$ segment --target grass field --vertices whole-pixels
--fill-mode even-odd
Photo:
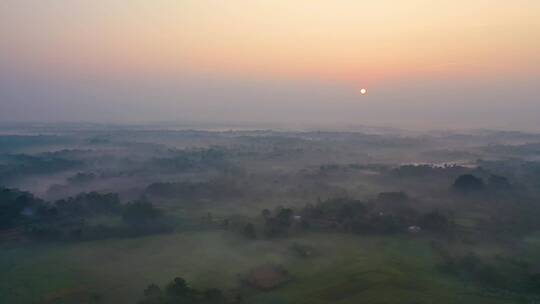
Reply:
[[[320,233],[274,241],[247,241],[231,233],[220,231],[183,233],[128,239],[116,239],[65,244],[29,245],[3,245],[0,249],[0,303],[135,303],[140,297],[144,288],[151,283],[163,285],[176,276],[181,276],[197,288],[217,287],[225,290],[238,287],[238,276],[259,265],[267,263],[278,263],[284,265],[292,274],[293,280],[285,286],[269,292],[246,292],[246,303],[389,303],[431,303],[436,298],[438,303],[515,303],[507,299],[480,296],[479,290],[472,286],[466,286],[453,278],[442,274],[435,267],[438,261],[426,239],[402,237],[366,237],[341,234],[326,234]],[[291,252],[290,247],[297,243],[311,246],[317,254],[310,258],[298,258]]]

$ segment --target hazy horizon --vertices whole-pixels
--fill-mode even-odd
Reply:
[[[353,124],[425,129],[489,128],[534,131],[540,131],[537,117],[540,112],[540,38],[540,4],[530,1],[415,1],[395,3],[391,1],[302,1],[292,4],[287,1],[237,1],[233,3],[217,1],[135,1],[115,0],[92,3],[84,1],[63,1],[7,0],[0,4],[0,121],[15,121],[127,123],[170,122],[228,122],[244,124],[261,123],[288,126],[299,124],[345,126]],[[367,94],[360,94],[360,88],[367,88]]]

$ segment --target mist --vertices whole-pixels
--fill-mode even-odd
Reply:
[[[225,79],[217,76],[185,75],[177,77],[151,77],[143,75],[120,77],[77,77],[70,79],[54,74],[49,75],[22,74],[16,77],[3,73],[1,82],[1,119],[5,121],[64,122],[136,123],[161,122],[193,123],[200,122],[251,124],[255,123],[281,125],[292,127],[300,125],[343,127],[350,125],[371,125],[401,127],[427,130],[434,129],[490,128],[537,131],[536,117],[540,110],[538,100],[539,88],[535,79],[526,78],[500,79],[489,81],[478,79],[415,79],[394,82],[368,88],[368,94],[361,95],[358,87],[333,81],[319,81],[242,78]]]
[[[466,1],[241,0],[229,1],[195,0],[100,0],[4,0],[0,2],[0,303],[19,304],[426,304],[531,304],[540,302],[540,1],[514,0]]]

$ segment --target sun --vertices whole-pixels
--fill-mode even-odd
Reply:
[[[363,88],[360,90],[360,92],[363,96],[364,95],[367,93],[367,89]]]

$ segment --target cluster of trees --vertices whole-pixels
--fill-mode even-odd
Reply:
[[[418,226],[427,231],[447,234],[452,232],[453,224],[449,216],[436,210],[425,213],[421,213],[410,206],[408,196],[402,192],[388,192],[379,194],[376,200],[367,203],[357,200],[345,198],[332,199],[320,202],[315,205],[307,205],[300,213],[306,227],[340,230],[356,233],[392,233],[405,232],[409,226]]]
[[[75,168],[83,164],[81,161],[62,158],[57,156],[56,154],[45,154],[34,156],[35,155],[17,154],[11,154],[7,155],[2,155],[4,163],[0,165],[0,181],[5,180],[12,180],[17,177],[23,176],[29,174],[47,174],[59,172],[66,170]]]
[[[0,153],[11,153],[25,149],[38,146],[57,145],[64,145],[70,142],[71,138],[55,135],[0,135]]]
[[[264,226],[263,233],[265,237],[270,238],[284,236],[288,235],[289,231],[293,225],[293,221],[294,211],[290,208],[279,208],[273,213],[266,209],[262,211],[262,215],[264,219]]]
[[[181,171],[197,169],[212,168],[222,169],[230,166],[226,160],[226,154],[224,150],[216,148],[210,148],[208,149],[182,150],[174,151],[174,155],[172,157],[160,158],[154,158],[151,162],[161,170],[166,170]]]
[[[316,204],[310,204],[299,210],[280,207],[273,211],[267,209],[263,210],[259,218],[241,226],[242,234],[249,239],[254,239],[258,237],[271,238],[287,236],[295,231],[310,230],[325,230],[358,233],[396,233],[408,231],[408,227],[417,226],[426,231],[439,234],[450,235],[454,230],[454,224],[450,216],[436,210],[422,213],[411,207],[408,196],[402,192],[386,192],[380,194],[374,201],[368,202],[347,198],[339,198],[320,201]]]
[[[17,190],[17,189],[0,188],[0,229],[20,228],[30,236],[45,239],[56,239],[103,238],[115,236],[131,236],[148,233],[160,232],[170,229],[165,223],[159,220],[162,216],[162,212],[151,203],[143,200],[122,204],[117,194],[113,193],[102,194],[97,192],[83,193],[73,197],[52,202],[48,202],[35,197],[30,193]],[[98,216],[108,216],[121,218],[124,225],[116,227],[109,227],[101,225],[95,226],[89,225],[87,220]]]
[[[402,178],[431,178],[429,179],[438,178],[454,177],[467,173],[470,169],[462,166],[456,165],[435,166],[426,164],[421,164],[419,165],[403,165],[390,171],[390,175]]]
[[[221,290],[213,288],[212,289],[200,290],[190,287],[184,279],[177,277],[167,284],[165,288],[163,289],[154,284],[149,285],[144,291],[144,298],[137,303],[140,304],[177,304],[181,303],[184,304],[226,304],[239,303],[243,302],[238,295],[234,300],[228,300]]]
[[[383,176],[391,181],[396,178],[403,184],[408,186],[412,193],[424,193],[430,189],[436,192],[447,194],[443,191],[450,183],[450,190],[455,193],[466,194],[482,194],[499,193],[503,191],[512,191],[513,187],[507,178],[499,174],[494,174],[482,167],[470,168],[457,165],[446,165],[442,166],[424,165],[403,165],[388,172]]]
[[[517,185],[509,182],[508,178],[498,175],[490,174],[483,178],[475,175],[465,174],[458,177],[452,185],[452,191],[459,195],[454,198],[457,203],[454,207],[455,212],[465,215],[472,210],[482,216],[476,222],[474,226],[475,231],[481,234],[483,238],[487,237],[497,240],[508,240],[540,229],[540,223],[538,219],[540,216],[540,204],[538,204],[538,196],[524,189],[521,185]]]
[[[240,220],[240,225],[228,219],[224,221],[227,228],[238,228],[245,237],[249,239],[256,239],[260,237],[270,239],[272,238],[285,237],[292,233],[295,230],[305,229],[305,222],[300,220],[300,218],[294,214],[294,209],[280,207],[273,211],[266,209],[263,210],[260,217],[251,221]]]
[[[118,195],[114,193],[109,193],[103,194],[96,192],[91,192],[87,193],[81,193],[73,197],[56,201],[53,205],[59,214],[72,217],[86,217],[98,215],[112,215],[121,213],[122,209],[122,206]]]
[[[42,215],[48,212],[44,201],[34,197],[32,194],[14,189],[0,187],[0,211],[0,229],[7,229],[22,225],[27,222],[27,217],[31,216],[35,213]],[[32,210],[26,208],[34,208]]]
[[[443,273],[454,276],[467,283],[472,283],[477,284],[489,289],[512,291],[523,293],[532,293],[537,294],[540,290],[540,273],[536,267],[525,261],[511,257],[496,256],[494,257],[482,257],[472,252],[462,254],[452,255],[445,252],[441,255],[443,261],[438,265],[438,269]]]
[[[486,190],[497,192],[506,191],[512,190],[512,186],[506,177],[495,175],[489,175],[486,183],[483,179],[471,174],[465,174],[458,177],[453,184],[452,188],[457,191],[465,194],[476,193]]]
[[[426,202],[413,199],[403,192],[382,192],[374,200],[362,201],[349,198],[334,198],[307,205],[302,209],[278,208],[272,211],[265,209],[259,217],[248,220],[244,219],[232,227],[249,239],[284,237],[295,232],[305,230],[325,230],[358,233],[390,233],[426,231],[450,238],[458,237],[473,241],[480,238],[486,238],[503,241],[528,232],[540,229],[540,223],[537,219],[540,215],[540,206],[534,198],[519,193],[515,185],[510,183],[506,177],[487,173],[482,177],[466,173],[456,177],[450,185],[453,195],[445,194],[444,198],[447,202],[444,211],[435,207],[429,207]],[[472,212],[477,215],[469,225],[457,224],[455,219],[468,218]]]
[[[98,176],[97,174],[90,172],[78,172],[73,176],[68,178],[67,180],[68,184],[76,185],[80,185],[88,183],[94,181]]]
[[[180,199],[196,201],[203,200],[211,200],[235,197],[241,196],[242,192],[234,182],[224,179],[215,179],[210,181],[198,182],[192,182],[188,181],[180,182],[163,182],[153,183],[148,186],[145,191],[145,194],[152,197],[170,199]]]

